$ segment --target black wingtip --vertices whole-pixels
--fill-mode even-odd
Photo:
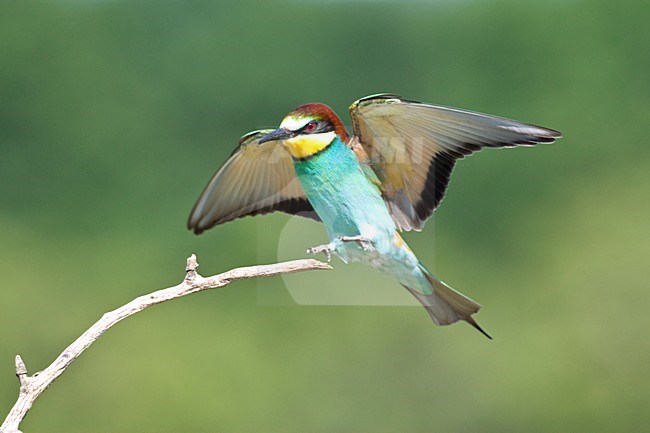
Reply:
[[[193,221],[193,218],[190,218],[186,224],[186,228],[191,231],[196,235],[198,235],[204,232],[206,230],[198,224],[198,222]]]
[[[470,316],[465,319],[464,320],[480,332],[489,339],[492,340],[494,339]]]

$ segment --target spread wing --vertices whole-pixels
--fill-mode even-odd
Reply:
[[[239,145],[210,181],[194,206],[187,224],[188,228],[198,234],[216,225],[244,216],[262,214],[277,211],[308,217],[320,221],[306,197],[295,175],[293,163],[287,152],[275,141],[258,144],[258,140],[273,130],[262,130],[252,132],[242,137]]]
[[[359,158],[371,166],[380,181],[384,199],[398,227],[403,230],[420,230],[443,198],[455,161],[486,147],[499,148],[503,147],[530,146],[540,143],[551,143],[562,134],[553,130],[494,116],[407,100],[395,95],[384,94],[371,96],[356,101],[350,107],[354,133],[362,149],[355,150]]]

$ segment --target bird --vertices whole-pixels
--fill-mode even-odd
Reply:
[[[442,326],[464,320],[487,337],[492,338],[473,318],[481,306],[470,298],[453,289],[427,269],[418,259],[399,233],[406,231],[420,231],[444,198],[455,162],[484,148],[505,148],[550,143],[563,136],[558,131],[496,116],[410,100],[397,95],[384,93],[364,97],[352,103],[349,108],[353,131],[350,135],[337,113],[323,103],[305,103],[287,113],[277,129],[256,130],[241,137],[238,146],[210,180],[191,211],[187,227],[197,235],[214,226],[242,217],[279,211],[323,222],[329,243],[307,249],[308,253],[325,253],[329,262],[333,254],[344,262],[360,262],[392,277],[423,305],[434,324]]]

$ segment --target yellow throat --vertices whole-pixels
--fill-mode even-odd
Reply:
[[[288,139],[283,142],[286,148],[294,158],[303,159],[314,155],[328,146],[334,139],[336,135],[334,131],[331,131],[326,133],[305,135],[300,135]]]

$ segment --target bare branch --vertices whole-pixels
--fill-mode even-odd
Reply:
[[[181,284],[138,297],[125,305],[105,314],[57,357],[52,364],[42,371],[29,376],[27,372],[27,368],[20,355],[16,356],[15,362],[16,374],[20,383],[20,391],[17,401],[0,427],[0,433],[21,433],[18,429],[20,424],[34,402],[45,389],[68,368],[76,358],[110,328],[122,320],[141,311],[150,306],[202,291],[219,288],[238,280],[259,277],[265,277],[310,270],[325,270],[332,269],[329,265],[313,259],[298,260],[268,265],[260,265],[233,269],[219,275],[208,277],[202,277],[196,271],[198,264],[195,255],[191,255],[187,260],[185,278]]]

